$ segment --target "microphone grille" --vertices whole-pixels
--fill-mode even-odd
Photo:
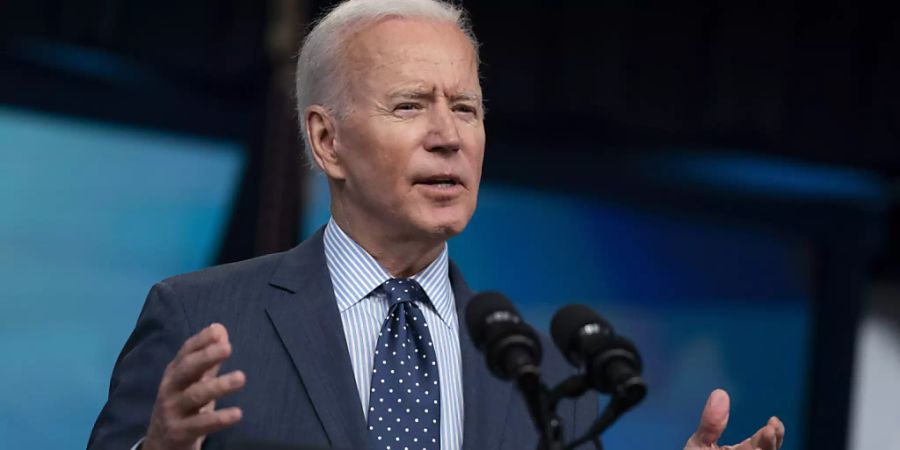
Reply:
[[[566,305],[558,311],[551,320],[551,335],[553,340],[556,345],[564,355],[568,355],[572,353],[573,349],[571,348],[575,341],[575,336],[584,326],[592,323],[597,324],[611,332],[611,328],[608,323],[588,306],[581,304]]]
[[[504,295],[498,292],[489,291],[475,295],[468,303],[465,312],[466,320],[466,324],[474,344],[479,348],[484,345],[485,335],[485,330],[489,317],[498,312],[507,312],[512,316],[519,317],[518,312],[510,300]]]

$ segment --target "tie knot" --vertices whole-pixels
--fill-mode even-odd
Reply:
[[[415,280],[406,278],[396,278],[386,281],[383,285],[391,307],[399,303],[408,302],[423,301],[428,298],[422,287]]]

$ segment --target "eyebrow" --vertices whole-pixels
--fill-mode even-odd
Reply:
[[[465,94],[460,94],[452,95],[450,98],[451,101],[469,101],[479,103],[482,101],[481,96],[474,94],[467,94],[463,93]]]
[[[392,99],[428,100],[433,100],[435,96],[434,91],[422,90],[408,90],[404,89],[393,93],[388,96]],[[471,93],[463,93],[461,94],[455,94],[450,96],[449,99],[452,102],[463,101],[467,101],[479,103],[482,101],[481,96]]]

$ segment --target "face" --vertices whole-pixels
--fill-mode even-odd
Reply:
[[[454,24],[427,20],[390,19],[365,28],[351,38],[345,50],[344,69],[349,75],[346,108],[342,117],[334,121],[333,139],[324,144],[326,158],[317,158],[332,183],[333,208],[339,210],[346,220],[370,224],[395,238],[406,239],[431,238],[446,239],[462,231],[475,211],[485,144],[482,101],[475,52],[469,40]]]

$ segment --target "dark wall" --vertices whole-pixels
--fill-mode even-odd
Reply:
[[[464,2],[471,12],[478,36],[482,41],[484,85],[490,104],[490,138],[507,142],[575,142],[596,147],[651,146],[703,148],[739,147],[812,160],[867,167],[888,175],[900,175],[900,62],[900,15],[896,6],[873,2],[753,1],[637,1],[584,1]]]

